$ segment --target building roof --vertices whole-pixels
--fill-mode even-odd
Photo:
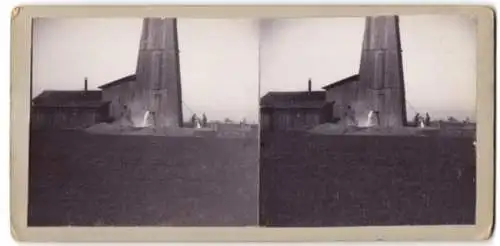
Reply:
[[[97,108],[109,102],[102,101],[102,92],[100,91],[88,90],[90,91],[44,91],[33,99],[33,105],[37,107],[64,107],[87,108]]]
[[[114,86],[127,82],[136,81],[136,74],[133,74],[108,83],[103,85],[99,86],[100,89],[104,89],[109,87]]]
[[[319,108],[323,107],[326,103],[326,95],[325,91],[310,91],[312,92],[304,91],[300,91],[296,92],[270,92],[265,95],[261,98],[261,107],[268,108]]]
[[[359,74],[355,74],[355,75],[350,76],[338,81],[334,82],[323,87],[325,90],[333,88],[350,82],[354,82],[359,80]]]

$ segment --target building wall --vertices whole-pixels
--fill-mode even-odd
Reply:
[[[313,127],[325,122],[328,117],[328,113],[321,109],[299,109],[292,108],[288,109],[275,109],[271,110],[267,109],[261,111],[261,128],[264,130],[305,130]],[[331,112],[331,109],[327,110]]]
[[[32,128],[37,129],[80,129],[85,128],[97,123],[105,120],[107,116],[107,106],[105,105],[99,109],[93,108],[83,108],[51,107],[33,107],[30,120]]]
[[[107,101],[110,102],[109,109],[109,115],[112,119],[117,120],[121,118],[124,114],[124,106],[131,108],[134,101],[136,94],[134,91],[134,81],[130,81],[109,87],[103,89],[103,101]]]
[[[332,117],[334,120],[344,120],[344,115],[346,111],[348,106],[354,107],[354,104],[356,104],[357,90],[358,81],[352,81],[326,90],[326,98],[327,102],[334,102],[332,109]]]
[[[260,120],[260,125],[261,129],[263,129],[267,130],[271,129],[271,122],[272,110],[266,109],[261,109]]]

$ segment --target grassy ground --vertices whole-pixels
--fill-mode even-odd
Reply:
[[[212,138],[96,135],[73,131],[53,131],[49,132],[32,132],[30,142],[30,166],[28,222],[30,226],[49,226],[72,225],[82,226],[97,225],[121,225],[125,226],[142,225],[219,226],[256,225],[258,221],[258,148],[257,139],[228,139]]]
[[[335,136],[317,135],[295,132],[264,132],[261,137],[260,194],[260,224],[267,226],[337,226],[432,224],[473,224],[475,219],[475,151],[472,138],[454,137],[372,136]]]

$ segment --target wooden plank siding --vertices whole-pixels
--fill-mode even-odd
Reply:
[[[353,82],[343,84],[336,87],[331,88],[327,90],[326,95],[327,101],[333,103],[334,105],[332,108],[332,116],[334,119],[341,120],[344,118],[344,114],[346,111],[348,106],[354,107],[357,97],[357,81],[351,81]]]
[[[30,122],[33,129],[81,129],[106,120],[108,112],[107,104],[104,104],[102,107],[96,108],[61,107],[38,107],[34,106],[32,109]]]
[[[103,88],[103,101],[110,101],[109,110],[109,114],[112,119],[117,120],[121,118],[124,113],[124,107],[126,106],[130,107],[135,98],[136,94],[134,89],[135,81],[127,81],[129,82],[122,83],[115,85],[109,87]]]
[[[261,128],[264,130],[306,130],[318,125],[326,122],[330,120],[331,107],[326,106],[321,108],[289,108],[267,109],[261,109]]]

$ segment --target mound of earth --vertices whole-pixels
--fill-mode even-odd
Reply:
[[[312,133],[325,134],[331,134],[335,135],[340,134],[344,134],[348,131],[347,127],[342,125],[330,123],[326,123],[314,127],[308,131]]]
[[[195,136],[195,131],[199,129],[187,128],[165,128],[143,127],[133,127],[135,126],[121,124],[119,122],[115,123],[100,123],[92,126],[84,130],[89,133],[98,134],[123,135],[141,135],[164,136]]]
[[[125,132],[134,131],[140,129],[129,125],[125,125],[113,123],[99,123],[85,129],[85,131],[89,133],[106,134],[122,134]]]
[[[367,128],[362,128],[360,131],[352,132],[353,135],[387,135],[408,136],[426,136],[426,135],[423,130],[424,129],[412,127],[365,127]]]
[[[234,126],[226,126],[222,125],[217,128],[217,134],[216,132],[217,137],[224,138],[245,138],[249,137],[252,133],[252,129],[248,127]]]
[[[421,136],[425,136],[423,129],[418,128],[406,127],[370,127],[348,126],[338,124],[326,123],[327,124],[322,124],[315,127],[308,132],[316,134],[335,135],[402,135]]]
[[[308,131],[313,134],[334,135],[365,135],[388,136],[438,136],[461,137],[475,137],[475,129],[470,127],[447,127],[443,128],[435,127],[427,127],[423,128],[411,127],[363,127],[339,125],[339,124],[326,123],[317,126]]]
[[[123,135],[141,135],[158,136],[187,137],[206,137],[229,138],[245,138],[252,137],[253,135],[257,136],[257,133],[250,128],[226,126],[215,128],[177,128],[161,127],[157,128],[153,127],[136,127],[129,125],[122,124],[119,122],[114,123],[100,123],[85,129],[86,132],[94,134]]]

